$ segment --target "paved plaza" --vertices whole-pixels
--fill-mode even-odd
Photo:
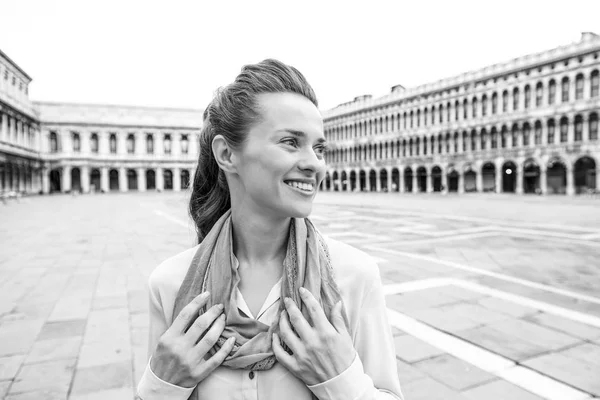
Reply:
[[[399,378],[407,400],[533,400],[537,399],[570,400],[600,398],[600,199],[591,197],[541,197],[476,194],[463,195],[376,193],[320,193],[311,217],[322,232],[366,251],[377,259],[385,289],[389,319],[395,339]],[[29,197],[0,206],[0,400],[130,399],[147,361],[147,277],[161,261],[194,245],[194,229],[187,215],[187,193],[106,194],[102,195]]]

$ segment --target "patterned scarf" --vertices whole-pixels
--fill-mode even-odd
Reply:
[[[278,319],[270,326],[241,314],[235,301],[235,289],[239,283],[240,279],[232,264],[231,251],[232,247],[231,210],[228,210],[216,223],[202,242],[179,289],[175,302],[173,316],[178,315],[182,308],[200,293],[210,290],[210,298],[201,313],[216,304],[223,303],[226,316],[226,326],[216,345],[209,351],[212,357],[230,336],[235,337],[234,349],[221,365],[234,369],[261,370],[268,370],[277,362],[271,346],[272,334],[279,332]],[[320,303],[328,319],[331,320],[331,312],[334,305],[342,299],[334,279],[328,248],[324,240],[310,220],[301,218],[292,218],[290,226],[286,255],[284,259],[279,314],[284,308],[283,299],[289,297],[298,305],[305,318],[310,321],[307,311],[300,299],[299,288],[304,287],[310,291]],[[342,310],[347,328],[349,324],[344,307]]]

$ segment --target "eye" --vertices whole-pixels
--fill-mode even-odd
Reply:
[[[281,141],[281,142],[287,144],[292,145],[290,146],[296,147],[298,146],[298,142],[297,139],[293,138],[286,138]]]
[[[324,155],[324,154],[327,150],[327,146],[325,145],[320,145],[315,148],[316,153],[320,155]]]

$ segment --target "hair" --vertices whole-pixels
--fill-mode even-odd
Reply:
[[[252,125],[260,122],[262,116],[257,101],[257,95],[267,93],[295,93],[305,97],[318,107],[318,103],[314,91],[300,71],[275,59],[267,59],[259,63],[244,66],[234,82],[217,90],[213,99],[203,113],[203,125],[200,135],[198,161],[193,181],[188,211],[196,226],[198,241],[200,244],[216,222],[231,206],[230,194],[225,175],[218,165],[212,150],[212,141],[216,135],[222,135],[231,148],[239,149],[247,138],[247,134]]]

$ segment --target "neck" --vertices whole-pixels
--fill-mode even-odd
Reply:
[[[260,215],[249,213],[247,214],[236,210],[232,208],[232,227],[233,249],[234,253],[240,262],[255,267],[267,267],[275,265],[281,268],[286,254],[288,236],[291,218],[273,218],[272,216]]]

